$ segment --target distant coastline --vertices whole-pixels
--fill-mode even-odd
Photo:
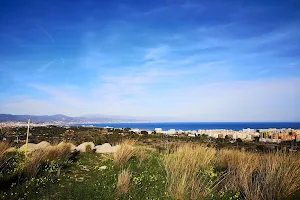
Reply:
[[[281,129],[286,128],[296,129],[300,129],[300,122],[124,122],[118,123],[108,122],[106,123],[84,123],[72,124],[78,126],[84,126],[105,127],[107,126],[115,128],[130,128],[134,129],[135,128],[145,130],[153,130],[156,128],[162,128],[163,130],[167,130],[171,129],[187,131],[188,130],[197,130],[201,129],[206,130],[217,129],[234,130],[236,131],[249,128],[254,129],[267,129],[272,128]]]

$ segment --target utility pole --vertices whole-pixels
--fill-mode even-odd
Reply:
[[[29,131],[30,123],[30,119],[28,119],[28,123],[27,132],[26,140],[25,153],[26,157],[27,155],[28,147],[28,143]]]

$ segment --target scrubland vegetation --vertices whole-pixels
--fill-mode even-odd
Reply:
[[[20,152],[13,150],[8,150],[10,146],[5,142],[0,142],[1,199],[138,199],[239,199],[254,200],[299,199],[300,183],[300,158],[299,154],[288,152],[282,152],[256,153],[237,150],[224,149],[218,150],[203,144],[187,143],[178,143],[169,145],[167,151],[161,151],[157,149],[139,145],[133,140],[124,140],[114,154],[100,154],[93,152],[89,145],[85,153],[71,152],[70,144],[65,143],[49,146],[41,150],[34,151],[25,156],[24,152]]]
[[[57,178],[60,174],[62,168],[66,166],[70,160],[72,155],[71,151],[70,144],[66,143],[62,143],[57,145],[50,146],[25,154],[25,151],[9,150],[9,144],[4,142],[0,142],[0,167],[1,173],[0,177],[1,189],[1,198],[15,199],[19,199],[26,198],[29,193],[33,191],[37,192],[48,182],[55,182]]]

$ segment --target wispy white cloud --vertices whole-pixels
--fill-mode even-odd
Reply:
[[[144,58],[146,60],[152,60],[156,61],[160,60],[160,59],[168,54],[170,50],[168,46],[158,46],[160,47],[152,48],[148,49],[146,54]]]
[[[81,98],[79,94],[75,91],[77,88],[73,86],[61,86],[59,90],[55,87],[47,86],[39,84],[28,84],[28,86],[35,89],[46,93],[50,95],[51,95],[51,99],[55,101],[59,101],[60,103],[74,105],[79,105],[81,102]]]
[[[55,63],[56,60],[55,59],[45,64],[38,68],[38,72],[42,72],[49,68],[53,63]]]
[[[268,68],[267,69],[263,69],[263,70],[257,72],[256,76],[260,76],[268,73],[273,69]]]
[[[50,39],[52,43],[56,43],[55,42],[51,34],[46,31],[46,29],[45,29],[41,26],[37,24],[36,25],[37,27],[43,31],[46,36]]]

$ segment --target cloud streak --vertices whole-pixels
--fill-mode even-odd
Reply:
[[[38,68],[38,72],[43,72],[48,69],[51,65],[55,63],[56,60],[55,59],[45,64]]]
[[[49,38],[52,43],[56,43],[55,42],[51,34],[46,31],[46,29],[45,29],[41,26],[37,24],[35,25],[41,30],[42,30],[43,33]]]

